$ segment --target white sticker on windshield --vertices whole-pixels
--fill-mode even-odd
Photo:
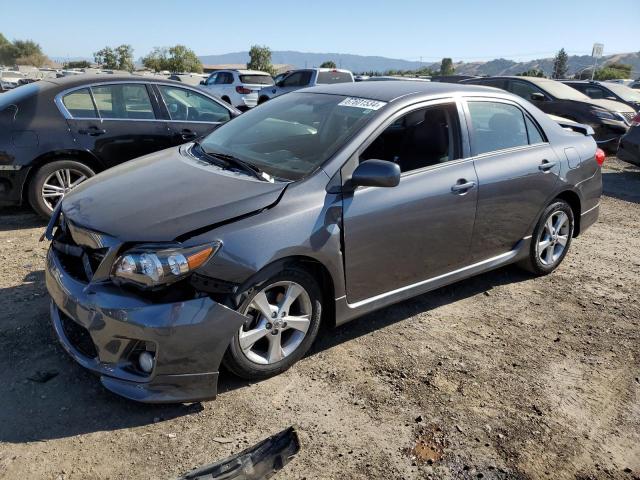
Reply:
[[[377,110],[383,107],[387,103],[382,101],[353,97],[347,97],[337,105],[342,106],[360,108],[370,110]]]

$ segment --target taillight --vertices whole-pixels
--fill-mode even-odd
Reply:
[[[595,158],[599,166],[601,166],[604,164],[606,156],[604,151],[602,149],[598,148],[596,149]]]
[[[632,118],[631,122],[631,126],[640,126],[640,113],[639,113],[634,117]]]
[[[236,86],[236,88],[235,89],[237,93],[242,94],[250,94],[252,91],[249,89],[245,87],[241,86]]]

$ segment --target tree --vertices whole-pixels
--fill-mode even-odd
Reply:
[[[320,68],[330,68],[334,69],[338,67],[337,66],[335,62],[331,60],[330,60],[323,62],[320,66]]]
[[[179,72],[189,72],[202,73],[202,63],[194,52],[183,45],[177,45],[171,48],[161,47],[156,47],[145,57],[141,59],[144,66],[156,72],[164,71]]]
[[[141,60],[144,66],[149,69],[155,71],[156,73],[165,70],[169,70],[168,57],[168,49],[163,47],[155,47],[147,56],[142,58]]]
[[[249,69],[263,71],[267,72],[271,74],[275,74],[275,70],[271,63],[271,50],[266,46],[252,45],[249,52],[250,60],[246,67]]]
[[[81,61],[72,61],[64,63],[63,68],[66,69],[78,69],[89,68],[91,67],[91,63],[89,61],[83,60]]]
[[[95,63],[99,64],[102,68],[109,69],[114,69],[114,70],[118,68],[118,62],[117,55],[111,47],[105,47],[94,54]]]
[[[170,55],[168,59],[169,70],[173,72],[189,72],[200,73],[203,71],[202,64],[200,60],[195,53],[195,52],[183,45],[177,45],[169,49],[169,53]]]
[[[568,55],[564,49],[565,48],[561,48],[556,55],[553,62],[553,71],[552,78],[559,79],[566,78],[568,69]]]
[[[533,68],[516,75],[519,76],[539,77],[543,78],[545,77],[544,73],[542,70]]]
[[[134,70],[133,49],[131,45],[123,44],[115,48],[115,54],[117,58],[118,66],[118,70],[124,70],[130,72]]]
[[[594,79],[602,81],[605,80],[630,78],[633,66],[629,65],[617,63],[610,63],[612,64],[605,65],[601,68],[596,70],[594,75]]]
[[[99,64],[102,68],[113,70],[121,70],[132,71],[134,67],[133,60],[133,49],[131,45],[123,44],[114,48],[107,46],[97,52],[94,53],[94,57],[95,63]]]
[[[5,64],[12,65],[16,64],[23,65],[30,65],[40,67],[51,62],[47,56],[43,54],[40,45],[31,40],[16,40],[12,43],[7,40],[1,33],[0,36],[0,64]]]
[[[453,63],[451,58],[443,58],[441,62],[440,72],[440,75],[453,75],[455,72],[455,68],[453,67]]]
[[[18,49],[1,34],[0,35],[0,64],[9,65],[14,65],[15,61],[18,57],[20,53]]]

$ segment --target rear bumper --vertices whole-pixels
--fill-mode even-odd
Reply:
[[[580,224],[580,232],[581,234],[598,220],[600,211],[600,201],[598,204],[586,211],[581,213]]]
[[[50,249],[47,256],[46,275],[47,288],[51,296],[51,318],[55,332],[62,346],[73,359],[99,376],[102,384],[109,390],[128,399],[149,403],[174,403],[199,401],[215,398],[217,391],[218,369],[229,342],[246,318],[234,311],[205,297],[181,302],[162,304],[153,303],[111,285],[82,283],[65,272],[54,250]],[[141,371],[137,365],[137,356],[142,349],[154,352],[155,358],[153,370],[148,374]]]
[[[256,106],[258,101],[258,92],[255,92],[250,94],[244,95],[240,97],[242,103],[241,104],[236,106],[238,108],[246,107],[248,108],[252,108]]]

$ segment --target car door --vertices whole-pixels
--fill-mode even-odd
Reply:
[[[167,123],[158,118],[157,106],[153,105],[147,86],[143,83],[116,83],[112,84],[99,84],[74,90],[65,94],[60,100],[72,135],[80,148],[93,152],[107,168],[131,159],[166,148],[170,145],[171,131]]]
[[[383,131],[364,146],[358,154],[358,160],[378,159],[394,161],[400,165],[402,172],[399,185],[392,188],[360,187],[343,198],[344,259],[348,302],[354,304],[395,290],[408,288],[417,283],[451,271],[467,263],[475,216],[477,193],[477,180],[472,160],[464,158],[462,151],[459,106],[454,100],[424,105],[390,119]]]
[[[158,84],[153,86],[154,90],[162,109],[169,119],[168,125],[171,130],[171,145],[178,145],[208,134],[224,123],[231,119],[232,115],[231,111],[219,101],[213,99],[193,89],[169,85]]]
[[[467,99],[466,110],[471,147],[479,184],[478,203],[471,253],[473,261],[480,261],[512,250],[517,243],[530,233],[530,228],[555,190],[560,170],[560,163],[541,129],[530,115],[516,103],[504,99]]]

